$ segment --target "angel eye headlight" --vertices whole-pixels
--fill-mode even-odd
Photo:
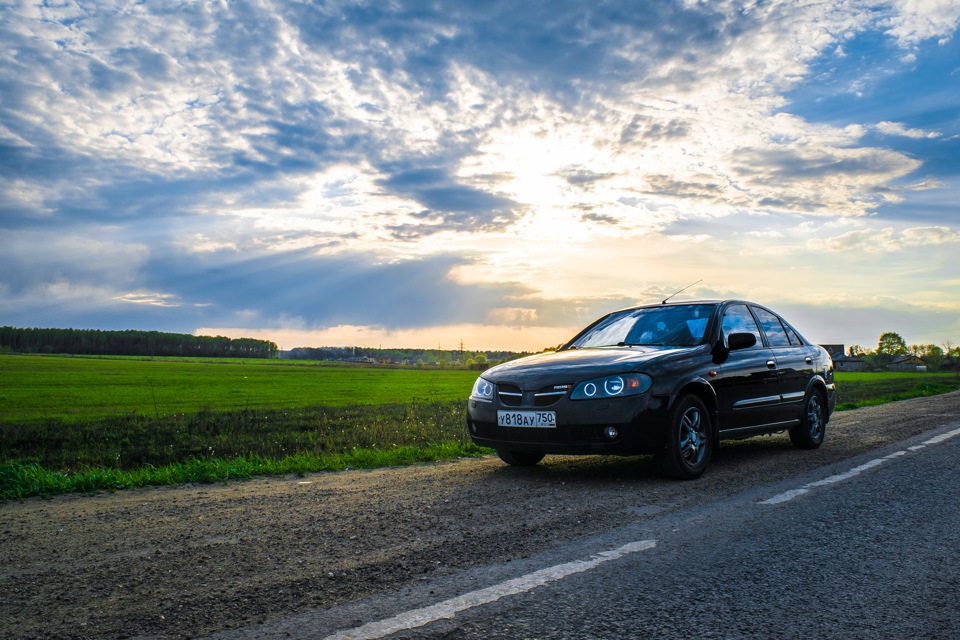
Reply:
[[[571,394],[571,400],[578,400],[622,397],[639,395],[649,390],[652,385],[652,379],[644,374],[624,374],[601,378],[580,383]]]
[[[604,382],[604,390],[608,396],[615,396],[621,393],[624,388],[624,380],[619,376],[615,376],[607,379]]]
[[[479,377],[474,384],[471,394],[471,398],[488,401],[492,401],[494,390],[494,385],[488,381],[481,377]]]

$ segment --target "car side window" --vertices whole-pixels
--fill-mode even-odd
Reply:
[[[762,347],[762,338],[758,327],[754,319],[746,305],[739,304],[728,307],[724,313],[722,324],[722,332],[724,345],[729,345],[728,336],[732,333],[751,333],[755,335],[756,339],[756,343],[754,349]]]
[[[790,341],[779,318],[775,315],[761,308],[754,307],[753,310],[760,322],[761,327],[770,347],[777,347],[790,346]]]
[[[791,345],[797,346],[801,346],[804,344],[803,340],[799,336],[799,335],[794,329],[784,322],[783,325],[787,333],[791,343]]]

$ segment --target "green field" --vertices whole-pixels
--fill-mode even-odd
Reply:
[[[73,491],[111,490],[144,485],[219,481],[265,474],[300,473],[349,467],[366,468],[488,453],[469,442],[464,423],[466,398],[477,375],[476,371],[349,366],[305,361],[102,358],[0,355],[0,500]],[[836,375],[842,410],[959,389],[960,379],[955,374],[841,373]]]
[[[468,394],[478,373],[464,370],[408,369],[354,366],[291,360],[246,360],[102,358],[0,355],[0,424],[21,424],[56,419],[72,422],[82,422],[123,415],[163,416],[171,414],[244,409],[279,409],[317,406],[377,405],[418,401],[446,401],[462,399]]]
[[[922,397],[944,393],[960,389],[960,377],[955,373],[909,373],[897,372],[865,373],[843,372],[835,375],[839,398],[838,410],[846,410],[916,397]]]

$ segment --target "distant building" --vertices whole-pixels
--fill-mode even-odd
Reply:
[[[909,355],[901,356],[893,360],[887,368],[892,371],[911,372],[927,371],[927,367],[925,361],[921,358],[910,353]]]
[[[835,371],[857,372],[868,371],[868,366],[865,360],[857,356],[840,355],[833,357]]]
[[[822,344],[818,346],[820,346],[826,350],[831,356],[835,360],[839,357],[844,356],[845,352],[845,344]]]

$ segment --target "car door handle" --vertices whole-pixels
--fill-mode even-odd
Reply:
[[[769,369],[776,369],[777,365],[775,361],[771,360],[768,360],[766,364]]]

